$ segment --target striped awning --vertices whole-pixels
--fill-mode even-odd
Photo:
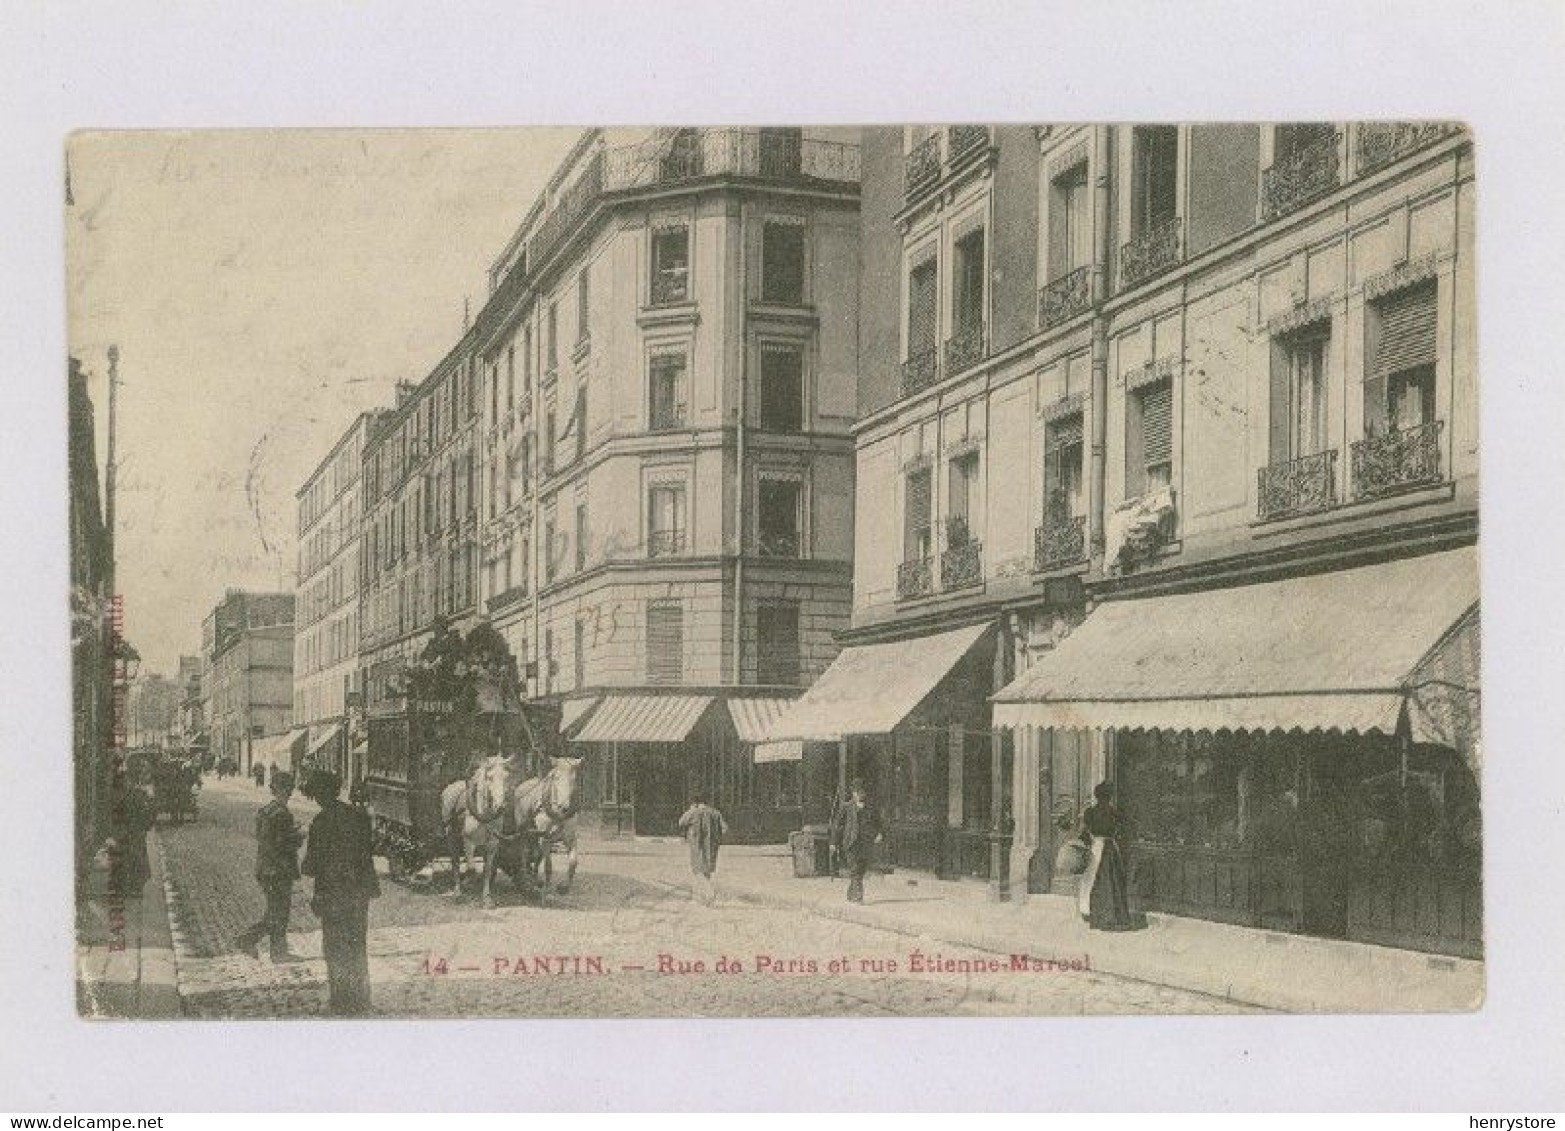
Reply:
[[[626,695],[608,695],[570,740],[585,743],[617,742],[636,743],[677,743],[687,739],[713,701],[711,696],[687,695]]]
[[[1395,734],[1420,661],[1463,620],[1477,618],[1478,578],[1476,550],[1462,549],[1272,582],[1104,603],[1064,640],[994,698],[994,723],[1006,727],[1293,731]]]
[[[763,741],[770,728],[794,700],[790,698],[772,696],[768,697],[738,697],[727,700],[727,707],[740,740],[747,743],[755,743]]]
[[[1414,742],[1447,746],[1461,754],[1475,774],[1481,771],[1480,736],[1480,682],[1481,654],[1478,608],[1474,609],[1449,631],[1415,668],[1406,682],[1409,731]]]
[[[601,701],[598,696],[580,698],[567,700],[561,703],[561,717],[559,729],[561,734],[567,734],[591,712]]]

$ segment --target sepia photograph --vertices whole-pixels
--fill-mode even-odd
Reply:
[[[933,124],[78,130],[63,145],[76,1008],[87,1022],[357,1018],[824,1018],[1469,1013],[1486,1001],[1485,806],[1480,677],[1476,131],[1456,120],[1363,116],[1347,120],[952,121]]]

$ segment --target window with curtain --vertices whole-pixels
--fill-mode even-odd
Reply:
[[[1318,453],[1325,447],[1326,368],[1330,341],[1330,323],[1310,326],[1281,337],[1274,342],[1270,418],[1270,463],[1279,464]]]
[[[685,427],[687,411],[685,389],[686,359],[684,353],[665,353],[656,355],[651,359],[649,378],[649,422],[651,431],[677,430]]]
[[[685,552],[686,544],[685,488],[683,483],[659,483],[651,486],[648,493],[648,554],[652,557],[677,555]]]
[[[908,358],[915,358],[934,351],[937,345],[937,317],[938,311],[937,288],[937,262],[932,256],[915,264],[910,270],[908,286]]]
[[[1091,260],[1090,194],[1088,190],[1087,161],[1080,161],[1053,179],[1051,187],[1049,249],[1049,276],[1052,281],[1090,264]]]
[[[977,505],[978,453],[972,450],[950,461],[948,468],[948,504],[946,524],[946,543],[951,547],[965,545],[973,539],[973,522]]]
[[[904,562],[920,561],[930,558],[933,548],[931,528],[932,519],[931,472],[926,466],[907,474],[904,497]]]
[[[1178,127],[1170,125],[1134,126],[1132,165],[1132,233],[1138,235],[1173,219],[1177,212]]]
[[[1084,442],[1083,413],[1076,412],[1047,423],[1045,427],[1043,496],[1045,525],[1059,524],[1086,515],[1085,493],[1083,488]]]
[[[1366,352],[1369,362],[1364,391],[1365,431],[1369,436],[1418,427],[1435,421],[1435,384],[1437,313],[1437,286],[1433,279],[1385,296],[1371,304],[1366,326],[1370,337]]]
[[[685,224],[661,226],[652,233],[651,278],[651,300],[654,305],[687,301],[689,294],[689,229]]]
[[[954,245],[953,300],[953,332],[958,335],[974,333],[981,329],[984,319],[985,271],[985,230],[981,227],[975,227],[960,237]]]

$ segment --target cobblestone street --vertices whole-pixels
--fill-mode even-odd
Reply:
[[[452,900],[439,875],[433,887],[383,881],[383,895],[371,907],[370,955],[376,1013],[394,1016],[747,1016],[1234,1012],[1232,1002],[1088,971],[971,973],[975,962],[1009,964],[1004,957],[813,915],[722,898],[711,908],[692,903],[678,880],[683,854],[668,854],[668,882],[633,877],[615,870],[629,858],[588,850],[571,894],[550,896],[543,906],[523,903],[504,878],[497,880],[500,907],[484,911],[472,886],[462,901]],[[307,880],[295,892],[290,944],[304,962],[281,966],[232,952],[232,939],[261,912],[261,895],[250,875],[253,862],[252,820],[263,793],[244,781],[207,779],[196,823],[159,829],[167,872],[180,989],[186,1014],[197,1016],[299,1016],[323,1013],[325,992],[318,923],[308,909]],[[908,959],[914,950],[956,972],[911,972]],[[296,798],[292,808],[305,825],[315,806]],[[723,956],[738,960],[737,972],[717,972]],[[832,973],[830,964],[843,959],[849,970]]]

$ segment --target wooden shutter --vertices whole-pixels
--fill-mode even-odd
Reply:
[[[909,281],[908,357],[915,357],[935,347],[937,334],[936,328],[937,306],[935,261],[931,258],[913,267]]]
[[[683,642],[683,609],[679,601],[654,601],[647,605],[647,679],[652,684],[678,684],[682,676]]]
[[[1171,381],[1160,381],[1144,389],[1141,394],[1142,404],[1143,462],[1145,468],[1171,462],[1172,410]]]
[[[1436,363],[1436,288],[1432,281],[1396,293],[1380,301],[1376,306],[1380,317],[1378,342],[1371,372],[1372,376],[1378,377]]]
[[[919,535],[930,525],[931,489],[931,473],[926,469],[909,474],[906,481],[904,534],[905,550],[904,560],[914,560],[921,556]]]
[[[1288,346],[1283,342],[1274,339],[1271,346],[1271,360],[1269,406],[1269,463],[1274,465],[1286,462],[1290,456],[1291,368],[1291,355]]]

